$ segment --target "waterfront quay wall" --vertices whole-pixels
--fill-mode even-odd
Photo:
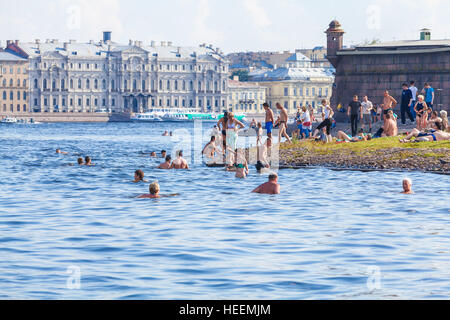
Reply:
[[[346,108],[356,93],[362,101],[363,95],[367,95],[374,104],[382,104],[384,90],[389,90],[391,95],[400,103],[402,90],[401,85],[414,80],[420,92],[426,82],[430,83],[435,90],[435,97],[434,106],[435,110],[449,110],[450,106],[450,50],[444,52],[400,54],[383,54],[341,55],[338,62],[331,104],[334,109],[340,104]],[[346,113],[336,112],[336,121],[347,121]],[[401,106],[398,106],[395,111],[399,112]]]

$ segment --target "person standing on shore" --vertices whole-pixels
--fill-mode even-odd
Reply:
[[[268,141],[267,139],[268,148],[272,147],[271,146],[272,140],[272,133],[274,122],[274,114],[270,107],[268,103],[267,102],[263,104],[263,106],[265,110],[265,129],[267,132]]]
[[[283,135],[286,139],[287,139],[289,143],[293,143],[292,142],[286,131],[287,128],[288,114],[287,110],[279,103],[276,103],[276,106],[278,110],[280,110],[279,132],[279,143],[281,143],[281,139]]]
[[[327,100],[322,100],[323,109],[322,116],[323,120],[316,129],[313,135],[315,137],[318,135],[323,128],[326,128],[326,141],[327,143],[332,142],[331,130],[332,122],[332,118],[334,114],[334,112],[327,102]]]
[[[417,99],[418,92],[418,88],[415,85],[415,81],[411,81],[410,84],[409,90],[411,90],[412,96],[413,101],[412,102],[410,106],[410,111],[413,117],[414,121],[416,121],[416,114],[414,110],[414,107],[416,103]]]
[[[397,101],[390,95],[388,90],[387,89],[384,93],[383,104],[382,102],[383,114],[383,121],[386,121],[386,116],[391,109],[393,111],[397,104]]]
[[[414,107],[417,117],[417,129],[420,130],[425,129],[427,124],[428,116],[428,106],[426,102],[424,102],[424,98],[423,94],[418,96],[418,101]]]
[[[407,114],[412,124],[414,121],[414,119],[411,113],[410,108],[411,105],[413,100],[413,95],[407,84],[408,83],[403,83],[402,88],[403,88],[401,102],[401,121],[404,126],[406,123],[406,115],[404,114]]]
[[[369,126],[369,131],[371,134],[372,130],[372,112],[374,108],[372,102],[370,101],[369,100],[367,95],[363,97],[363,102],[361,103],[362,107],[361,119],[362,123],[362,127],[363,131],[365,129],[365,125],[368,124]]]
[[[433,106],[434,102],[435,94],[434,90],[429,83],[425,83],[425,87],[422,90],[422,94],[426,95],[425,96],[425,101],[428,107],[428,111],[430,114],[433,110]]]
[[[359,102],[358,97],[357,95],[354,95],[353,100],[349,103],[347,115],[350,117],[351,125],[352,136],[356,136],[356,135],[358,131],[358,114],[360,111],[362,107],[361,103]]]

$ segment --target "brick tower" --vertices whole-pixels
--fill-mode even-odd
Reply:
[[[327,37],[327,58],[336,69],[338,61],[337,51],[343,49],[343,36],[345,33],[340,24],[337,20],[333,20],[329,25],[329,27],[326,31]]]

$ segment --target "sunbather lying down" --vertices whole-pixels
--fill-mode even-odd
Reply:
[[[449,133],[439,130],[431,132],[422,132],[416,129],[413,129],[411,133],[407,135],[404,139],[399,139],[400,142],[405,143],[412,142],[413,140],[411,139],[415,138],[414,142],[426,142],[439,141],[450,140],[450,133]]]
[[[356,137],[352,137],[348,135],[344,132],[343,131],[339,131],[337,135],[337,139],[340,140],[346,141],[347,142],[351,142],[368,141],[372,139],[372,135],[371,134],[367,134],[361,133],[357,136]]]

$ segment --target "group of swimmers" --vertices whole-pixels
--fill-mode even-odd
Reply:
[[[86,158],[79,157],[77,160],[78,165],[90,166],[94,166],[96,165],[92,163],[92,161],[91,157],[87,156],[84,157]],[[68,155],[70,153],[63,151],[62,152],[59,148],[57,149],[56,150],[56,154]]]

